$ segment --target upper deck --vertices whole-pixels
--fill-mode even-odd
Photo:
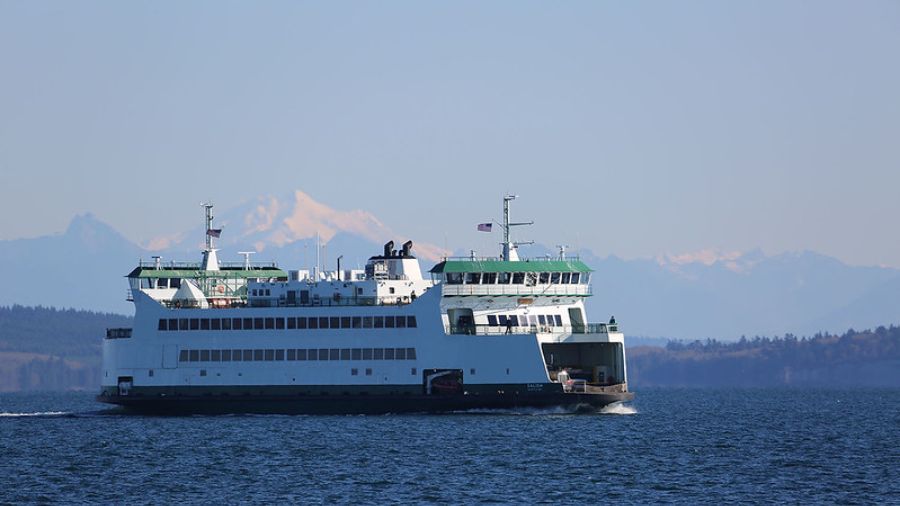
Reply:
[[[433,281],[441,283],[444,297],[465,296],[569,296],[586,297],[591,295],[590,283],[592,270],[578,258],[554,260],[548,259],[526,259],[511,261],[487,257],[446,258],[430,270]]]

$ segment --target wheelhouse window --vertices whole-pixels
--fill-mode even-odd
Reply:
[[[465,279],[465,284],[480,284],[481,278],[481,272],[471,272],[466,274]]]
[[[539,274],[539,284],[548,284],[550,279],[550,273],[546,272],[543,272]]]
[[[483,273],[482,278],[482,284],[496,284],[497,280],[497,273],[491,272],[489,273]]]
[[[463,284],[463,277],[462,273],[446,273],[446,283],[452,285],[459,284]]]
[[[579,284],[580,282],[580,273],[575,272],[577,273],[571,273],[571,283],[574,284]]]
[[[498,280],[498,284],[509,284],[512,277],[511,273],[505,272],[501,272],[503,273],[499,273]]]
[[[562,279],[561,283],[564,284],[568,284],[570,283],[571,273],[565,272],[567,273],[562,273]]]
[[[523,272],[517,272],[512,274],[512,283],[515,284],[522,284],[524,283],[525,273]]]
[[[551,273],[550,279],[550,283],[553,284],[559,284],[561,274],[558,272],[553,272],[555,273]]]

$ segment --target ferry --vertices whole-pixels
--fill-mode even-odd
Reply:
[[[512,227],[532,224],[510,222],[510,204],[517,196],[504,196],[502,222],[478,225],[478,230],[490,232],[495,224],[503,233],[500,257],[445,257],[424,275],[410,240],[397,247],[391,240],[360,269],[324,269],[284,271],[274,263],[252,262],[248,251],[241,262],[220,262],[214,243],[223,230],[213,228],[212,204],[205,204],[206,244],[200,263],[142,261],[128,275],[128,298],[135,306],[134,328],[109,328],[103,341],[100,401],[141,413],[168,414],[238,413],[339,414],[425,413],[534,407],[560,407],[573,410],[595,410],[608,404],[634,399],[628,389],[624,337],[614,317],[603,323],[588,323],[583,302],[591,295],[592,270],[577,257],[567,257],[562,247],[558,256],[522,259],[510,234]]]

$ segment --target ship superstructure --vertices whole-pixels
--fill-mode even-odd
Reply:
[[[199,264],[163,262],[160,258],[140,265],[128,275],[130,299],[136,304],[133,329],[109,329],[104,340],[101,401],[149,412],[222,412],[337,413],[429,412],[491,407],[603,405],[629,399],[623,336],[613,318],[607,323],[588,323],[583,302],[591,293],[592,270],[577,258],[566,258],[563,248],[556,258],[518,259],[517,244],[510,240],[510,223],[509,206],[512,196],[504,198],[502,254],[497,258],[445,258],[424,276],[410,240],[396,248],[392,240],[360,270],[280,270],[275,264],[249,262],[219,263],[212,240],[222,232],[212,227],[211,205],[206,205],[207,245]]]

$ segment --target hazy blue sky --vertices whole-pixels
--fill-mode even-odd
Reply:
[[[518,216],[539,221],[527,236],[551,244],[562,241],[629,258],[704,249],[781,251],[811,249],[857,264],[900,264],[900,1],[522,2],[20,2],[2,0],[0,12],[0,240],[60,232],[75,213],[91,211],[137,241],[183,230],[198,223],[198,201],[211,198],[222,207],[259,194],[286,194],[297,187],[334,208],[364,208],[417,240],[464,247],[473,239],[474,224],[499,215],[499,197],[505,190],[519,193]]]

